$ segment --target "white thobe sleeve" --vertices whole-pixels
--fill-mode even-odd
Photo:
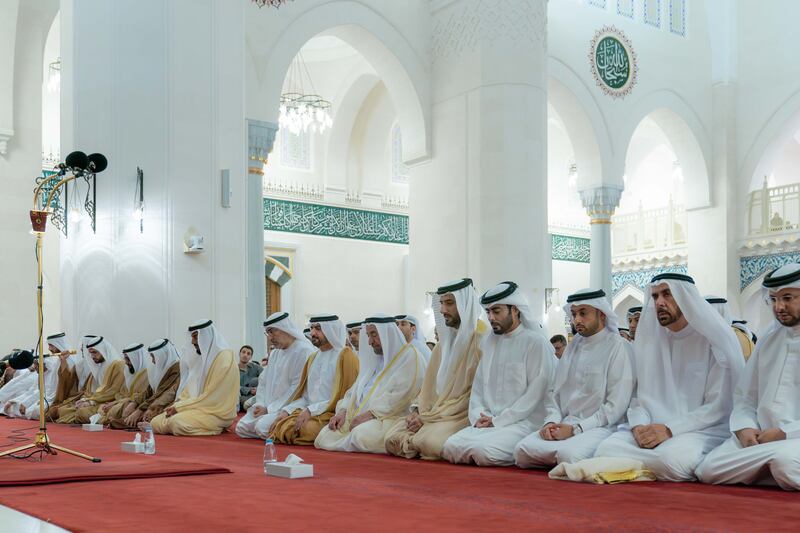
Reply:
[[[553,385],[556,362],[549,348],[544,344],[550,342],[542,338],[536,345],[530,347],[525,360],[527,377],[527,386],[524,392],[515,402],[493,418],[493,426],[498,427],[504,427],[528,419],[540,404],[544,401]],[[559,409],[559,419],[561,414]]]
[[[286,392],[275,399],[267,406],[268,413],[276,413],[283,409],[297,389],[299,385],[302,374],[307,358],[303,358],[298,356],[292,356],[288,371],[289,386],[287,387]]]
[[[647,425],[651,423],[651,417],[648,411],[642,406],[637,397],[633,396],[631,403],[627,413],[628,425],[632,428],[641,425]]]
[[[354,382],[352,386],[347,390],[345,394],[337,403],[335,407],[335,413],[337,414],[342,411],[346,411],[356,392],[356,382]]]
[[[786,434],[786,439],[800,439],[800,419],[795,421],[791,422],[780,425],[780,429]]]
[[[733,396],[733,410],[730,419],[730,429],[732,433],[747,428],[761,429],[758,420],[757,412],[758,396],[758,350],[748,360],[739,382],[734,389]]]
[[[253,403],[254,407],[266,407],[268,402],[267,395],[267,375],[270,369],[264,369],[259,376],[255,402]]]
[[[633,386],[633,378],[630,357],[625,346],[620,344],[620,348],[611,353],[606,379],[606,395],[603,403],[595,413],[581,420],[577,423],[584,432],[598,427],[604,427],[618,423],[629,407]]]
[[[545,406],[547,414],[543,425],[550,423],[559,424],[564,419],[556,397],[557,392],[553,389],[554,379],[553,379],[548,387],[548,389],[545,398]]]
[[[707,378],[703,403],[700,407],[686,414],[669,421],[665,424],[670,430],[674,436],[712,427],[727,419],[731,410],[733,387],[731,370],[722,368],[714,358]]]
[[[484,369],[485,365],[486,357],[482,357],[473,380],[473,385],[471,389],[469,407],[469,418],[470,426],[474,426],[479,418],[481,413],[489,414],[490,410],[488,409],[486,400],[484,394],[484,373],[489,371],[489,369]]]

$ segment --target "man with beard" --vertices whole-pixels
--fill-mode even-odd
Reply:
[[[321,430],[333,416],[337,404],[357,379],[359,364],[358,359],[352,349],[346,345],[346,328],[336,315],[319,315],[311,318],[311,342],[319,350],[310,356],[304,367],[299,384],[291,398],[290,403],[281,409],[271,427],[269,435],[276,443],[306,445],[312,445]]]
[[[483,353],[472,386],[469,405],[469,426],[451,436],[444,444],[443,458],[455,463],[473,463],[483,466],[514,465],[514,449],[521,440],[543,424],[546,414],[545,399],[550,388],[557,360],[554,355],[552,346],[542,334],[540,325],[534,320],[526,299],[514,282],[504,282],[483,294],[480,302],[486,310],[493,333],[485,338],[482,349]]]
[[[320,432],[315,441],[316,448],[334,451],[376,453],[385,454],[385,435],[398,419],[402,419],[408,414],[411,402],[415,399],[420,389],[425,367],[425,361],[412,344],[407,343],[392,316],[378,315],[365,319],[361,334],[359,358],[359,377],[336,407],[336,414]]]
[[[47,419],[55,423],[59,416],[59,409],[63,406],[70,406],[85,395],[91,394],[96,387],[93,381],[88,362],[87,345],[98,338],[93,335],[89,335],[82,338],[80,353],[70,355],[63,351],[58,354],[59,360],[57,385],[55,395],[46,412]]]
[[[240,348],[239,355],[239,361],[238,365],[240,374],[240,410],[245,410],[243,407],[245,402],[255,396],[262,368],[258,363],[252,361],[253,353],[253,348],[248,345],[244,345]]]
[[[440,336],[440,342],[433,351],[425,375],[421,391],[412,412],[404,419],[399,420],[387,433],[386,448],[388,453],[406,458],[441,459],[445,441],[452,435],[469,425],[469,405],[471,389],[476,370],[482,356],[481,343],[488,330],[487,324],[480,319],[481,308],[470,278],[464,278],[438,288],[439,306],[435,311],[439,316],[437,322],[444,324]]]
[[[91,393],[83,396],[72,405],[65,405],[60,408],[57,423],[76,424],[88,423],[92,415],[96,414],[103,404],[114,401],[119,394],[123,394],[127,391],[125,379],[126,366],[116,350],[109,342],[102,337],[93,337],[86,344],[88,354],[85,361],[91,374]]]
[[[627,315],[629,334],[631,340],[635,340],[636,336],[636,332],[642,311],[642,306],[635,306],[628,309]]]
[[[180,378],[179,359],[177,351],[170,341],[166,339],[159,339],[151,343],[144,355],[147,366],[146,374],[146,388],[144,392],[130,397],[122,401],[115,407],[109,410],[104,421],[113,428],[122,429],[135,429],[140,422],[148,422],[163,411],[166,407],[174,402]]]
[[[762,287],[775,319],[747,363],[742,377],[734,391],[734,405],[730,423],[731,437],[709,454],[697,470],[697,476],[702,482],[720,484],[777,484],[785,490],[800,490],[800,264],[790,263],[768,274],[764,279]]]
[[[102,405],[98,411],[101,415],[101,423],[107,426],[112,418],[119,418],[123,412],[130,413],[134,408],[148,393],[149,383],[147,377],[147,352],[143,344],[135,343],[126,347],[123,351],[123,359],[126,365],[125,377],[126,387],[124,391],[120,392],[115,400]]]
[[[236,417],[238,404],[239,382],[239,375],[236,357],[211,320],[196,322],[187,329],[192,344],[185,351],[181,360],[180,377],[176,401],[151,420],[152,430],[157,433],[179,435],[217,435],[230,426]]]
[[[739,345],[731,328],[699,293],[691,276],[675,273],[664,273],[655,276],[645,290],[645,301],[634,347],[636,358],[637,392],[628,411],[628,424],[600,444],[595,455],[599,457],[622,457],[641,461],[659,480],[686,481],[695,479],[695,470],[708,452],[723,442],[729,433],[728,422],[732,406],[732,391],[744,365]]]
[[[564,311],[571,316],[577,334],[558,363],[554,382],[547,399],[547,414],[544,425],[517,445],[514,456],[517,465],[524,468],[537,467],[551,467],[563,462],[572,463],[592,457],[598,445],[611,434],[624,416],[629,405],[634,383],[629,344],[618,333],[617,318],[604,291],[586,289],[569,296]]]
[[[309,357],[316,352],[315,348],[289,318],[289,314],[285,312],[276,312],[269,316],[263,324],[270,343],[274,348],[269,355],[270,363],[260,376],[254,403],[236,425],[235,433],[242,438],[266,438],[271,427],[281,411],[289,402],[291,397],[299,385],[303,369]]]

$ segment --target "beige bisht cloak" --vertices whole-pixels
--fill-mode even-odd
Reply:
[[[128,367],[123,360],[117,359],[109,364],[108,368],[104,372],[102,381],[93,393],[83,398],[93,403],[89,406],[76,408],[74,403],[60,407],[58,412],[59,416],[57,423],[76,424],[88,423],[91,416],[96,414],[102,404],[116,400],[118,395],[127,393],[124,374]],[[87,385],[92,378],[88,377]]]
[[[178,412],[168,418],[164,412],[150,420],[153,431],[157,433],[187,436],[210,435],[217,435],[230,426],[236,417],[239,391],[239,371],[234,353],[229,349],[224,349],[217,354],[206,376],[202,390],[197,396],[191,398],[187,387],[183,389],[177,402],[172,405]],[[164,381],[162,378],[159,390]]]
[[[137,409],[144,413],[140,421],[149,421],[163,412],[165,408],[174,402],[180,378],[180,363],[176,362],[170,366],[165,374],[160,381],[155,392],[152,391],[152,387],[148,385],[147,393],[138,404]],[[121,429],[136,429],[126,425],[122,416],[122,411],[120,411],[120,417],[109,417],[108,423],[112,428]]]
[[[412,403],[419,393],[425,368],[425,361],[418,353],[412,344],[400,344],[406,341],[398,330],[396,336],[402,340],[394,344],[400,348],[380,372],[367,391],[368,380],[373,376],[374,362],[371,368],[362,361],[360,365],[362,372],[357,381],[347,392],[336,408],[336,413],[346,409],[346,418],[344,424],[336,431],[324,426],[313,444],[318,448],[335,451],[376,453],[385,454],[385,435],[398,421],[406,416]],[[351,431],[350,426],[353,419],[367,411],[371,412],[374,418],[359,425]],[[362,327],[361,340],[365,349],[371,351],[366,334],[367,327]],[[381,331],[381,341],[385,350],[389,345]],[[388,325],[380,324],[379,328],[383,326],[397,328],[393,323]],[[361,397],[360,405],[357,401]]]
[[[109,403],[109,407],[105,409],[105,413],[101,418],[101,422],[104,426],[110,424],[112,420],[117,420],[121,421],[123,411],[130,401],[138,405],[149,392],[151,392],[147,376],[147,369],[143,368],[134,375],[128,389],[120,392],[114,401]],[[117,425],[112,425],[112,427],[121,428],[125,428],[124,423],[121,427]]]
[[[82,397],[90,395],[93,385],[93,376],[89,375],[86,379],[82,387],[79,387],[79,380],[76,368],[72,367],[68,364],[60,364],[58,371],[58,382],[55,396],[53,402],[49,407],[46,413],[46,417],[48,421],[55,422],[60,416],[60,409],[63,407],[70,408],[74,407],[74,403],[78,401]]]
[[[468,413],[471,388],[476,371],[482,355],[481,340],[489,329],[485,321],[479,320],[467,348],[453,365],[452,370],[440,394],[436,390],[437,377],[441,361],[441,342],[433,349],[417,404],[423,426],[415,433],[406,429],[406,419],[399,419],[387,434],[385,445],[387,453],[407,458],[418,457],[429,460],[438,460],[442,458],[442,452],[445,441],[453,434],[469,425]]]
[[[351,348],[346,347],[339,352],[331,398],[324,412],[317,416],[312,416],[300,429],[299,433],[296,433],[294,428],[297,418],[301,413],[303,409],[297,409],[287,417],[276,423],[269,436],[276,443],[300,445],[313,445],[316,438],[320,431],[328,422],[333,415],[337,405],[356,380],[360,363]],[[308,383],[308,374],[312,364],[319,352],[315,352],[308,360],[304,366],[299,385],[289,402],[294,402],[302,397]]]

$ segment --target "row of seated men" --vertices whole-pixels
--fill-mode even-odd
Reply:
[[[564,310],[570,315],[577,334],[558,360],[514,282],[505,282],[486,292],[479,300],[468,278],[439,288],[439,342],[426,362],[403,337],[392,317],[374,316],[363,321],[357,357],[345,341],[345,328],[334,315],[311,318],[311,345],[284,313],[271,316],[264,325],[275,349],[260,381],[254,404],[235,427],[239,437],[269,437],[279,443],[311,445],[327,450],[386,453],[404,457],[478,464],[545,468],[595,457],[625,459],[634,471],[647,471],[661,480],[718,483],[776,483],[785,489],[800,489],[800,353],[793,337],[800,332],[800,265],[788,265],[766,276],[763,294],[776,319],[745,367],[744,347],[728,320],[702,297],[689,275],[661,274],[649,283],[634,343],[621,338],[614,313],[603,291],[584,290],[570,296]]]
[[[467,463],[545,468],[595,457],[626,459],[632,471],[647,471],[662,480],[719,483],[776,483],[784,489],[800,489],[800,342],[800,264],[789,264],[769,274],[763,282],[765,299],[776,318],[745,366],[741,346],[730,326],[699,293],[690,276],[664,273],[650,280],[633,344],[620,337],[615,315],[603,291],[584,290],[570,296],[565,307],[578,334],[558,360],[515,283],[505,281],[478,298],[469,278],[438,288],[439,342],[427,361],[399,330],[394,317],[376,315],[365,319],[359,333],[358,354],[346,343],[346,329],[336,315],[311,317],[311,343],[283,312],[271,315],[263,325],[274,349],[259,382],[255,403],[234,428],[241,437],[269,437],[279,443],[313,445],[326,450],[387,453],[404,457]],[[189,327],[193,347],[180,358],[180,378],[175,401],[150,420],[155,431],[180,435],[217,434],[234,421],[238,402],[237,363],[210,321]],[[77,421],[98,410],[110,411],[105,404],[85,394],[75,404],[54,402],[52,415],[62,422]],[[83,339],[97,365],[111,353],[98,338]],[[109,366],[94,395],[105,387],[113,370]]]

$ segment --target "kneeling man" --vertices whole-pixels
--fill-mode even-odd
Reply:
[[[109,410],[104,421],[113,428],[122,429],[136,429],[140,422],[149,422],[156,416],[162,413],[166,407],[174,402],[180,378],[180,363],[177,351],[171,342],[167,339],[159,339],[151,343],[144,355],[147,366],[146,375],[146,383],[144,392],[135,393],[120,402],[118,406]]]
[[[311,342],[319,350],[309,358],[305,365],[299,385],[293,394],[288,405],[281,409],[270,430],[270,436],[276,443],[306,445],[312,445],[321,430],[333,416],[336,406],[357,378],[359,365],[358,359],[350,347],[346,345],[346,328],[336,315],[311,317]]]
[[[336,407],[336,414],[320,432],[315,441],[315,447],[332,451],[385,453],[385,433],[398,421],[408,414],[411,403],[419,393],[425,368],[424,358],[417,352],[413,344],[408,343],[391,316],[376,316],[365,319],[359,343],[359,375],[356,381]]]
[[[519,441],[543,425],[546,416],[545,399],[550,388],[557,360],[552,346],[541,332],[541,328],[533,319],[525,297],[514,282],[504,282],[484,294],[481,301],[487,312],[493,334],[486,337],[482,348],[483,354],[472,385],[469,407],[470,426],[459,431],[445,442],[443,454],[444,458],[455,463],[475,463],[479,465],[514,465],[513,452]]]
[[[568,297],[564,312],[571,315],[573,324],[578,333],[558,363],[554,385],[547,402],[548,412],[544,426],[518,444],[515,453],[516,464],[521,467],[551,467],[563,462],[572,463],[592,457],[598,445],[614,431],[628,409],[633,388],[633,374],[629,344],[619,335],[616,315],[604,291],[586,289]]]
[[[180,369],[180,383],[177,393],[177,401],[151,420],[152,428],[157,433],[180,435],[217,435],[230,426],[238,413],[239,373],[236,357],[210,319],[194,324],[188,328],[192,345],[191,349],[183,356]]]
[[[733,436],[709,454],[697,470],[697,476],[702,482],[720,484],[777,484],[785,490],[800,490],[800,341],[800,264],[792,263],[776,270],[766,276],[762,284],[776,320],[760,341],[754,353],[748,360],[742,377],[734,391],[734,404],[729,426]]]
[[[254,403],[236,425],[235,431],[241,438],[267,438],[270,429],[281,411],[289,402],[291,397],[299,385],[303,369],[309,357],[316,352],[315,348],[289,318],[289,313],[279,312],[270,315],[264,323],[269,344],[275,347],[269,355],[269,363],[259,377],[258,386]]]
[[[728,420],[731,412],[733,387],[745,365],[738,342],[730,326],[699,293],[691,277],[675,273],[664,273],[655,276],[645,290],[645,300],[634,346],[636,354],[637,392],[628,411],[630,430],[623,428],[601,444],[595,455],[599,457],[624,457],[638,460],[660,480],[673,481],[689,481],[695,479],[695,470],[708,452],[723,442],[729,433]]]
[[[124,394],[127,390],[125,379],[126,365],[112,345],[102,337],[92,337],[85,345],[89,354],[85,360],[92,377],[93,392],[82,397],[71,406],[61,406],[57,423],[78,424],[88,423],[92,415],[96,414],[103,405],[116,400],[119,394]]]
[[[435,311],[438,316],[437,323],[444,323],[440,336],[440,342],[432,352],[416,407],[409,416],[399,421],[389,430],[386,440],[386,449],[388,453],[406,458],[441,459],[445,441],[452,435],[470,425],[468,415],[471,387],[482,354],[481,343],[488,330],[487,324],[479,318],[481,310],[471,279],[466,278],[441,287],[437,290],[440,306]]]

